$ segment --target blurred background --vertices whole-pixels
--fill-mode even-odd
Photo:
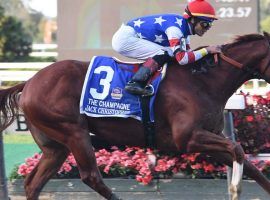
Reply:
[[[164,13],[175,13],[182,14],[187,3],[187,0],[150,0],[146,1],[142,0],[80,0],[76,1],[70,0],[0,0],[0,62],[43,61],[52,61],[66,59],[90,60],[91,56],[102,54],[119,56],[112,51],[111,46],[111,39],[113,34],[119,27],[123,23],[127,22],[128,20],[142,15]],[[227,42],[236,35],[266,31],[270,32],[270,0],[210,0],[216,9],[219,20],[214,23],[214,27],[202,38],[194,37],[192,43],[193,48],[203,45],[216,44]]]

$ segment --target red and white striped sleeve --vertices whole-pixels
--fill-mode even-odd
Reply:
[[[189,38],[185,38],[183,35],[183,34],[179,28],[172,26],[167,29],[165,33],[166,33],[170,44],[170,47],[172,50],[176,59],[180,65],[184,65],[195,62],[208,54],[208,53],[205,47],[199,50],[193,51],[190,50],[190,42]]]

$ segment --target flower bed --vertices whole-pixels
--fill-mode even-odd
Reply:
[[[103,177],[119,177],[134,178],[138,181],[146,185],[150,183],[155,178],[168,178],[180,171],[191,178],[226,178],[226,168],[223,166],[213,161],[210,157],[203,154],[164,155],[159,152],[148,149],[144,150],[144,149],[134,147],[132,148],[128,147],[122,150],[121,150],[116,147],[114,147],[110,150],[102,149],[96,152],[97,163]],[[26,161],[15,169],[10,178],[12,179],[17,178],[22,178],[32,171],[38,162],[42,155],[40,154],[35,154],[34,156],[26,159]],[[79,175],[76,162],[73,156],[69,155],[67,159],[57,174],[55,178],[79,178]],[[258,161],[254,160],[253,163],[263,172],[268,176],[270,175],[270,161]],[[149,155],[155,155],[157,161],[155,167],[148,158]]]
[[[266,153],[270,153],[270,109],[269,111],[270,105],[270,92],[266,97],[245,95],[246,103],[246,109],[242,110],[236,110],[232,111],[234,120],[235,133],[237,141],[241,144],[244,149],[245,153],[250,154]]]

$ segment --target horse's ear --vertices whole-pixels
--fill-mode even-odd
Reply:
[[[269,41],[270,43],[270,34],[268,32],[264,31],[263,34]]]

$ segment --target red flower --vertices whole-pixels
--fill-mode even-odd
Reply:
[[[197,169],[197,170],[202,168],[202,164],[200,163],[196,163],[195,165],[191,165],[192,170],[193,169]]]
[[[250,116],[246,116],[246,118],[247,122],[251,122],[254,121],[254,117],[249,115]]]
[[[143,185],[147,185],[151,182],[153,178],[152,175],[148,174],[150,175],[143,176],[139,175],[136,176],[136,180],[139,182],[143,183]]]
[[[214,171],[215,169],[215,167],[211,164],[207,164],[209,163],[204,162],[204,164],[203,168],[206,173],[210,173]]]
[[[270,142],[268,142],[264,144],[264,147],[269,148],[270,148]]]
[[[187,167],[187,163],[181,163],[180,168],[182,169],[186,169]]]

